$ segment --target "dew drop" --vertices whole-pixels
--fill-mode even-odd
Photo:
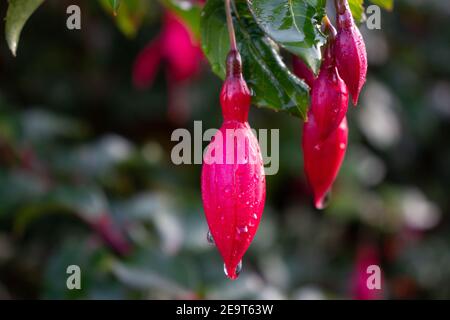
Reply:
[[[236,275],[236,277],[238,277],[242,271],[242,260],[241,260],[236,267],[235,273]],[[224,272],[227,277],[230,278],[230,276],[228,274],[227,269],[225,263],[224,265]]]
[[[212,245],[215,245],[215,242],[211,232],[209,231],[211,230],[208,230],[207,235],[207,242]]]
[[[236,230],[238,234],[246,233],[248,232],[248,228],[246,224],[245,226],[241,227],[237,227]]]
[[[236,268],[236,275],[239,276],[240,272],[241,274],[242,268],[242,260],[240,261],[239,262]]]

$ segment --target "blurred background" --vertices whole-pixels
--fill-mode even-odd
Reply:
[[[280,128],[280,169],[277,175],[267,176],[267,200],[260,228],[243,261],[243,270],[238,280],[230,281],[225,277],[219,253],[206,241],[207,227],[202,210],[200,188],[200,165],[173,165],[170,156],[172,147],[171,134],[175,128],[186,128],[192,132],[194,120],[202,120],[204,129],[219,127],[222,122],[218,100],[221,83],[198,52],[198,48],[187,43],[183,50],[174,50],[172,42],[186,39],[185,27],[157,2],[137,0],[119,10],[117,23],[102,1],[48,1],[33,15],[23,31],[17,57],[13,58],[4,40],[0,44],[0,299],[44,298],[71,299],[162,299],[240,299],[363,299],[450,298],[450,27],[450,1],[396,0],[393,12],[382,11],[381,30],[369,30],[362,26],[369,57],[368,77],[359,107],[349,109],[350,140],[345,162],[333,190],[328,208],[323,211],[313,210],[304,175],[301,148],[301,120],[252,107],[250,121],[254,129]],[[379,264],[383,272],[382,290],[369,291],[365,285],[366,266]],[[71,3],[81,6],[82,30],[68,30],[66,9]],[[81,290],[67,290],[68,265],[78,265],[81,269]],[[6,1],[1,1],[0,14],[5,17]],[[180,60],[180,51],[189,57]]]

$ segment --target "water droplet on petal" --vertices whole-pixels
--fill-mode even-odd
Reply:
[[[212,245],[215,245],[215,242],[211,232],[208,229],[207,236],[207,242]]]
[[[236,272],[235,270],[237,276],[239,276],[242,270],[242,260],[240,261],[239,262],[236,268]]]
[[[239,234],[243,233],[247,233],[248,232],[248,228],[246,224],[245,226],[239,227],[236,228],[237,233]]]
[[[236,279],[239,276],[242,271],[242,260],[241,260],[236,267],[235,273],[236,275]],[[230,276],[228,274],[227,269],[225,263],[224,265],[224,272],[227,277],[230,278]]]
[[[226,265],[224,262],[223,268],[224,272],[227,277],[229,277],[226,266]]]

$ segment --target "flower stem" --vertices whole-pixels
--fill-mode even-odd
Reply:
[[[231,50],[237,50],[236,40],[231,11],[231,0],[225,0],[225,5],[227,21],[227,26],[229,34],[230,42],[230,46]]]
[[[342,14],[344,13],[346,9],[346,5],[348,5],[345,0],[336,0],[334,1],[336,10],[338,14]]]
[[[322,20],[322,31],[329,36],[329,37],[333,41],[336,36],[337,32],[335,28],[332,24],[328,17],[329,16],[324,16],[324,18]]]

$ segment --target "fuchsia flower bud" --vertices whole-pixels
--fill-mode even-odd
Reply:
[[[347,121],[345,117],[337,129],[332,132],[324,141],[320,136],[320,130],[314,116],[310,110],[308,117],[308,121],[304,124],[303,131],[302,143],[304,155],[304,168],[307,179],[314,196],[314,204],[316,208],[320,209],[324,208],[324,200],[338,174],[346,152],[348,137]]]
[[[346,116],[348,105],[348,92],[344,81],[340,78],[333,52],[334,52],[336,31],[327,18],[324,18],[324,27],[328,34],[328,42],[325,48],[324,57],[319,74],[312,84],[311,93],[311,102],[307,120],[304,124],[302,142],[304,157],[304,169],[308,182],[313,193],[315,207],[319,209],[324,208],[326,195],[330,190],[338,174],[346,152],[348,137],[348,130]]]
[[[336,62],[339,73],[347,86],[352,97],[353,105],[357,104],[360,92],[366,80],[367,66],[367,55],[364,41],[359,30],[355,25],[353,19],[347,0],[335,0],[335,3],[337,15],[336,19],[337,23],[337,33],[334,53],[336,58]]]
[[[133,81],[136,87],[143,88],[151,86],[161,63],[165,62],[167,66],[167,73],[169,81],[177,83],[184,81],[192,77],[199,71],[202,54],[199,45],[193,37],[190,31],[177,16],[169,11],[164,14],[164,19],[162,32],[143,49],[136,59],[133,70]]]
[[[347,88],[344,82],[340,77],[338,73],[333,55],[333,49],[334,43],[332,38],[325,50],[324,59],[318,76],[313,83],[311,93],[311,104],[310,108],[315,120],[320,139],[326,139],[341,123],[346,114],[348,107],[348,93]]]
[[[171,120],[176,123],[184,123],[188,118],[190,111],[188,92],[188,80],[192,78],[199,72],[202,58],[202,53],[199,45],[187,27],[179,17],[169,11],[166,11],[163,22],[163,27],[161,33],[144,48],[139,54],[135,61],[133,69],[133,83],[138,89],[143,89],[152,85],[161,64],[164,63],[165,67],[168,91],[168,115]]]
[[[240,55],[237,51],[230,51],[227,60],[227,74],[220,97],[224,121],[221,128],[214,137],[205,154],[202,171],[201,184],[204,211],[212,237],[223,259],[227,276],[231,279],[237,279],[241,260],[253,239],[258,227],[264,207],[265,197],[265,179],[263,162],[258,142],[251,130],[247,120],[251,99],[250,92],[242,75]]]

